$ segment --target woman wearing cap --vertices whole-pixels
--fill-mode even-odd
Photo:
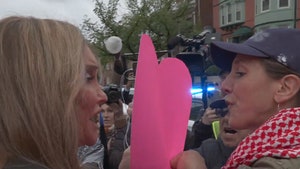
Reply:
[[[224,69],[231,70],[230,73],[222,84],[222,90],[227,93],[225,98],[229,109],[229,123],[233,129],[255,129],[255,131],[243,140],[237,148],[232,154],[223,169],[244,168],[300,168],[300,62],[300,52],[299,48],[300,38],[300,30],[294,29],[270,29],[263,32],[259,32],[242,44],[237,44],[221,42],[214,42],[211,46],[212,57],[216,65]],[[186,152],[180,154],[175,158],[171,162],[173,168],[200,168],[196,166],[201,165],[201,157],[197,157],[193,152]],[[192,156],[192,162],[187,163],[186,161],[191,160],[188,156]]]

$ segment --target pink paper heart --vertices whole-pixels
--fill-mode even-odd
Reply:
[[[131,169],[170,169],[170,159],[180,152],[183,151],[191,105],[191,95],[190,90],[192,85],[190,75],[188,70],[184,63],[178,59],[174,58],[167,58],[163,60],[158,64],[154,47],[150,37],[146,35],[142,35],[138,60],[135,85],[135,89],[132,121],[131,144]]]

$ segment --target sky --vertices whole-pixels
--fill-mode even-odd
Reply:
[[[0,19],[4,17],[10,16],[12,15],[33,16],[41,18],[46,18],[57,19],[69,22],[77,26],[81,25],[85,15],[93,21],[98,21],[97,16],[93,13],[94,5],[93,0],[0,0]],[[122,12],[124,8],[124,5],[120,5],[119,13],[123,13]],[[107,3],[109,0],[102,0]],[[120,0],[121,4],[124,0]]]

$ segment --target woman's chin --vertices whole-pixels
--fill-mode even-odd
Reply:
[[[92,141],[89,141],[84,145],[91,146],[95,145],[97,140],[96,139]]]
[[[98,137],[98,133],[95,133],[95,134],[87,136],[86,135],[84,140],[83,138],[80,142],[79,140],[79,146],[85,146],[83,145],[92,146],[95,144],[96,144]]]

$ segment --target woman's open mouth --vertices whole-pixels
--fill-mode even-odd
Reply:
[[[95,114],[94,116],[90,118],[90,120],[97,124],[99,122],[99,118],[98,114]]]
[[[235,134],[237,131],[230,128],[224,128],[224,132],[230,134]]]

